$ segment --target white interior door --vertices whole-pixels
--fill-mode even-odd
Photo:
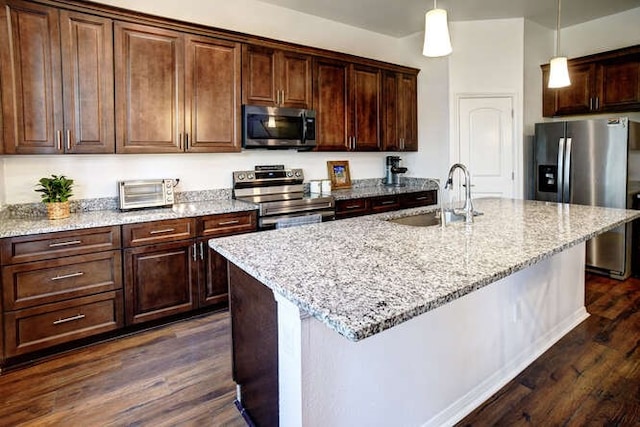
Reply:
[[[515,183],[513,96],[488,96],[486,97],[459,97],[458,102],[458,112],[459,162],[465,164],[471,173],[473,198],[486,197],[503,197],[510,198],[514,197]],[[460,186],[461,180],[457,178],[456,182]]]

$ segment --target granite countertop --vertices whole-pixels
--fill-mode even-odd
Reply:
[[[640,211],[506,199],[479,199],[474,201],[475,208],[485,213],[468,226],[460,222],[443,227],[414,227],[390,223],[386,219],[435,210],[426,207],[331,222],[209,240],[210,246],[252,276],[350,340],[358,341],[401,323],[516,272],[640,215]]]
[[[60,220],[50,220],[45,217],[17,217],[5,216],[0,219],[0,238],[28,235],[53,232],[136,223],[190,217],[245,211],[256,210],[256,205],[236,200],[228,199],[181,203],[176,204],[171,208],[164,208],[137,210],[122,212],[118,210],[101,210],[73,213],[69,218]]]
[[[369,197],[411,193],[422,191],[434,190],[438,190],[438,185],[434,180],[427,179],[421,184],[410,183],[404,186],[397,187],[381,185],[375,186],[355,187],[350,189],[338,190],[333,190],[331,193],[335,200],[345,200]]]

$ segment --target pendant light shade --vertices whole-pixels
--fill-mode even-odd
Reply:
[[[570,86],[571,83],[568,71],[567,58],[565,57],[555,57],[550,60],[550,71],[548,85],[549,88],[560,88]]]
[[[426,13],[425,18],[425,34],[423,51],[423,55],[429,57],[437,57],[449,55],[452,51],[448,27],[446,10],[437,8],[435,0],[434,1],[434,8]]]
[[[549,88],[560,88],[570,86],[571,83],[568,71],[567,57],[559,56],[560,48],[560,34],[561,0],[558,0],[556,37],[555,56],[550,61],[550,71],[548,85]]]

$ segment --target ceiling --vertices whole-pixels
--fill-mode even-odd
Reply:
[[[423,30],[425,12],[433,7],[432,0],[259,0],[265,2],[361,28],[395,37],[403,37]],[[523,17],[552,29],[556,28],[557,0],[441,0],[437,2],[438,7],[447,10],[451,21],[464,21]],[[562,0],[562,27],[574,25],[605,16],[640,7],[640,0]]]

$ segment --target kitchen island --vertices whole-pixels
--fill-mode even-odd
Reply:
[[[584,241],[635,218],[640,212],[584,206],[501,199],[479,199],[475,208],[485,213],[473,225],[455,224],[444,227],[414,227],[390,223],[387,219],[429,211],[422,208],[256,234],[210,240],[210,246],[229,260],[234,356],[234,378],[240,385],[241,404],[259,424],[302,425],[446,425],[454,423],[502,386],[587,316],[584,306]],[[241,369],[254,358],[254,370]],[[263,399],[271,386],[271,401]]]

